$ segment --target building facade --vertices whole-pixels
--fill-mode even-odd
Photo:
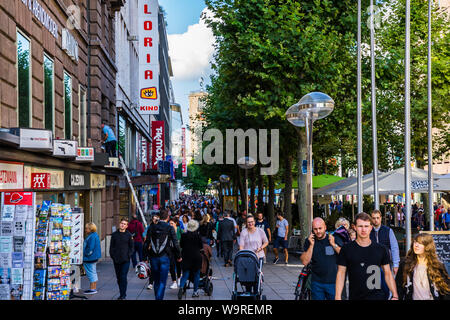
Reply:
[[[192,92],[189,96],[189,117],[190,139],[190,150],[187,154],[187,162],[189,163],[198,152],[201,147],[201,142],[198,135],[195,133],[199,130],[203,123],[202,118],[202,111],[205,105],[205,100],[207,93],[203,91],[198,92]]]

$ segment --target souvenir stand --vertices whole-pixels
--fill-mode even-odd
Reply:
[[[33,254],[35,231],[35,193],[31,192],[1,192],[0,207],[0,300],[32,300],[33,275],[34,264],[33,261]]]

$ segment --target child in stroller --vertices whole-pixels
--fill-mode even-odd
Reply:
[[[210,259],[212,255],[212,250],[210,246],[206,244],[203,244],[203,248],[200,252],[202,259],[202,266],[200,272],[200,278],[199,289],[202,289],[206,295],[211,296],[213,291],[213,285],[211,280],[212,278],[212,269],[210,266]],[[190,286],[194,281],[194,273],[190,272],[188,281],[183,289],[183,294],[186,294],[187,289],[194,288]]]
[[[234,259],[233,287],[234,287],[232,294],[232,300],[238,300],[242,299],[249,300],[266,300],[266,296],[262,294],[263,273],[262,272],[263,258],[258,259],[257,255],[252,250],[240,250],[236,255]],[[240,285],[242,291],[238,291],[238,282]]]

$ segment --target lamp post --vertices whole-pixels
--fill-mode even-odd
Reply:
[[[256,164],[256,162],[253,158],[249,157],[241,157],[237,162],[240,168],[244,169],[245,171],[245,207],[247,214],[249,213],[248,206],[248,169],[249,169],[253,168]]]
[[[223,184],[221,183],[225,184],[229,182],[230,181],[230,177],[224,174],[223,174],[219,177],[220,185]],[[224,207],[223,194],[222,197],[222,212],[224,211]],[[221,195],[223,191],[223,188],[221,188]]]
[[[307,210],[307,224],[306,229],[302,232],[306,236],[312,227],[313,213],[313,196],[312,173],[312,148],[313,126],[314,121],[320,119],[324,118],[332,112],[334,108],[334,100],[325,94],[320,92],[312,92],[302,97],[296,104],[294,104],[288,109],[285,114],[288,121],[296,127],[306,127],[307,153],[307,182],[306,180],[307,190],[306,204]]]

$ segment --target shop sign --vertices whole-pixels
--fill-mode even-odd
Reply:
[[[119,168],[119,159],[116,157],[110,157],[109,160],[109,165],[104,166],[106,167],[115,168]]]
[[[53,146],[52,131],[48,130],[28,129],[20,128],[20,132],[19,139],[20,142],[19,147],[21,149],[41,151],[53,151]]]
[[[34,0],[21,0],[21,1],[34,15],[51,34],[57,39],[58,39],[58,26],[56,22],[52,19],[39,2],[40,1]]]
[[[77,148],[77,156],[75,160],[78,161],[85,161],[89,162],[94,161],[94,150],[93,148],[83,147],[82,147]]]
[[[49,173],[32,173],[31,176],[31,189],[50,189],[51,187],[51,174]]]
[[[78,144],[77,141],[71,140],[54,140],[53,155],[53,156],[68,157],[72,157],[72,158],[77,156],[77,148]]]
[[[165,157],[164,156],[164,121],[152,121],[151,125],[152,131],[152,168],[156,170],[158,167],[158,161],[163,161]]]
[[[24,167],[23,163],[0,162],[0,190],[22,190],[24,187]]]
[[[182,129],[182,177],[187,177],[187,170],[186,153],[186,129],[184,126]]]
[[[103,174],[95,174],[91,173],[90,178],[90,185],[91,189],[101,189],[106,187],[106,176]]]
[[[77,187],[81,186],[85,186],[85,179],[84,175],[80,174],[70,174],[70,178],[69,182],[70,186],[77,186]]]
[[[34,189],[32,185],[32,175],[37,174],[48,173],[50,176],[50,187],[45,189],[64,189],[64,171],[62,170],[50,169],[33,167],[29,166],[24,166],[24,189]]]
[[[138,12],[139,57],[139,108],[138,110],[140,114],[159,114],[160,103],[159,88],[159,38],[158,21],[159,7],[158,0],[149,0],[145,1],[139,1]]]
[[[73,60],[77,62],[78,62],[78,44],[74,37],[70,34],[69,30],[64,28],[62,31],[62,48],[69,56]]]
[[[5,192],[4,195],[4,205],[25,205],[32,206],[33,204],[33,193],[31,192]]]

